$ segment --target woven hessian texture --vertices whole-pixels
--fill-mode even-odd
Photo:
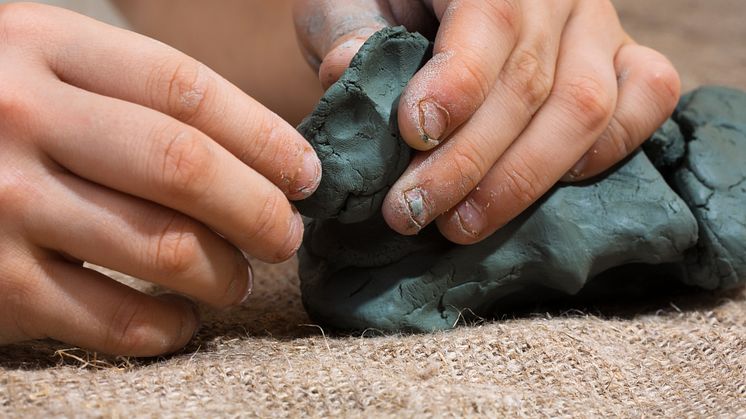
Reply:
[[[257,291],[246,307],[219,313],[205,310],[204,327],[185,351],[165,359],[104,358],[81,350],[45,341],[0,347],[0,416],[84,415],[112,417],[129,416],[364,416],[562,416],[585,417],[611,416],[728,417],[746,416],[746,293],[742,291],[688,294],[586,308],[567,306],[539,309],[532,313],[479,322],[446,333],[406,336],[376,336],[375,330],[351,337],[331,336],[308,320],[300,304],[295,262],[272,266],[256,263]],[[678,66],[687,89],[723,74],[723,82],[746,89],[746,31],[741,23],[746,15],[746,2],[739,0],[696,1],[692,0],[618,1],[623,19],[636,39],[665,50]]]

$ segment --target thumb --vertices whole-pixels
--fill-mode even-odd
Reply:
[[[372,34],[385,27],[393,26],[394,19],[390,12],[382,7],[383,2],[372,0],[297,0],[294,7],[294,18],[296,30],[304,55],[311,66],[318,70],[319,79],[325,89],[338,80],[362,45]]]

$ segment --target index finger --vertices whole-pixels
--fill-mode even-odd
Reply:
[[[433,52],[433,57],[412,79],[403,93],[399,106],[398,121],[402,137],[412,147],[419,150],[429,150],[436,146],[473,115],[484,102],[495,84],[501,71],[517,42],[521,24],[521,11],[517,0],[433,0],[433,8],[441,21]]]
[[[200,130],[275,184],[291,199],[303,199],[315,190],[320,178],[320,163],[312,148],[290,125],[203,64],[164,44],[143,36],[96,21],[63,9],[46,8],[45,13],[37,13],[33,17],[43,31],[43,38],[54,39],[54,46],[41,49],[53,71],[65,82],[92,92],[145,106],[173,117]],[[28,13],[34,15],[35,6],[29,6]],[[73,25],[76,31],[64,30]],[[57,10],[50,14],[48,9]]]

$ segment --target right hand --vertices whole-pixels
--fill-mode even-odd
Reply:
[[[178,350],[190,340],[199,324],[192,302],[176,295],[155,297],[140,293],[82,265],[82,260],[135,276],[221,308],[241,303],[251,289],[250,267],[244,253],[272,263],[288,259],[299,247],[303,230],[302,220],[287,199],[301,199],[313,193],[320,179],[320,164],[311,147],[291,126],[205,66],[157,41],[54,7],[31,4],[0,5],[0,344],[47,337],[85,348],[122,355],[150,356]]]

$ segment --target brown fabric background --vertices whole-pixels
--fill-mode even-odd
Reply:
[[[193,343],[181,353],[165,359],[104,358],[52,342],[36,342],[0,347],[0,416],[82,415],[116,417],[135,414],[145,416],[195,416],[205,414],[225,416],[428,416],[505,415],[594,417],[599,416],[746,416],[746,293],[742,290],[682,295],[589,308],[567,306],[473,324],[450,332],[425,335],[376,337],[373,332],[351,337],[327,336],[321,328],[311,325],[300,304],[295,261],[272,267],[257,263],[257,291],[247,307],[223,312],[205,311],[204,327]],[[704,83],[721,83],[746,88],[746,1],[742,0],[618,0],[617,4],[628,30],[641,42],[666,51],[681,71],[686,89]]]

